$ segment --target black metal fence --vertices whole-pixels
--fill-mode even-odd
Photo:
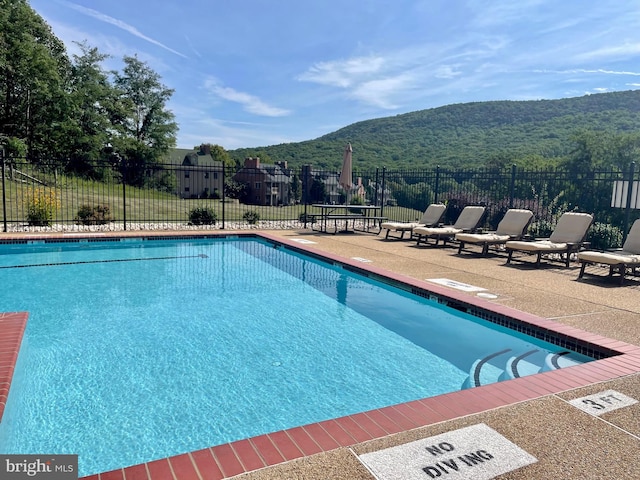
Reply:
[[[445,222],[453,223],[464,206],[481,204],[488,208],[484,228],[494,229],[507,208],[526,208],[534,211],[535,219],[530,228],[530,234],[537,237],[548,236],[560,215],[566,211],[593,212],[596,221],[589,232],[593,247],[616,247],[621,245],[632,222],[640,216],[640,173],[633,162],[627,171],[612,169],[580,172],[562,169],[526,169],[513,167],[504,169],[431,169],[397,170],[382,168],[353,172],[353,187],[348,192],[338,184],[339,172],[318,170],[310,166],[289,169],[284,165],[257,165],[251,168],[228,168],[220,164],[200,165],[137,165],[124,161],[99,163],[93,162],[90,170],[82,175],[71,174],[68,165],[29,162],[24,159],[1,159],[3,231],[60,231],[180,229],[305,228],[317,212],[313,204],[330,203],[374,204],[381,207],[381,215],[395,221],[416,221],[429,203],[442,202],[447,204]]]

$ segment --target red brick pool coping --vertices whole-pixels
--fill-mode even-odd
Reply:
[[[24,312],[13,312],[11,313],[0,313],[0,422],[1,422],[6,404],[12,379],[28,317],[28,313]]]
[[[607,351],[614,356],[576,366],[409,402],[279,431],[103,473],[82,477],[93,480],[218,480],[303,457],[437,423],[622,377],[640,372],[640,347],[594,334],[441,287],[392,273],[374,266],[317,251],[311,247],[268,234],[243,232],[236,234],[260,237],[342,264],[353,269],[388,278],[399,283],[411,285],[457,303],[490,311],[511,318],[559,338],[574,339],[599,351]],[[0,418],[5,405],[28,314],[22,312],[0,314]],[[138,232],[136,236],[147,237],[159,235]],[[203,236],[195,232],[187,235],[183,233],[179,236]],[[160,236],[178,236],[174,233]],[[211,231],[206,236],[215,236]],[[116,237],[125,236],[120,232]]]

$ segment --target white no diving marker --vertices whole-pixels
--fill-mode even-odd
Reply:
[[[306,239],[297,238],[293,238],[292,241],[303,244],[316,244],[317,242]]]
[[[468,284],[445,278],[434,278],[426,280],[428,281],[445,286],[467,292],[474,292],[485,291],[486,288],[476,286]]]
[[[358,456],[360,460],[379,480],[425,480],[434,478],[488,480],[502,474],[537,462],[535,458],[485,424],[479,424],[432,437]]]

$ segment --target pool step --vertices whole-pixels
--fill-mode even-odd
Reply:
[[[517,355],[512,355],[507,358],[502,369],[497,365],[502,365],[501,360],[492,361],[496,358],[510,353],[512,349],[506,349],[488,355],[475,361],[471,366],[469,375],[462,385],[462,389],[470,388],[497,382],[535,374],[541,372],[554,370],[579,364],[583,362],[572,358],[572,353],[567,351],[546,354],[542,357],[543,353],[537,349],[528,350]]]
[[[546,355],[544,364],[541,369],[541,372],[554,370],[582,364],[583,362],[574,358],[576,354],[567,350],[562,352],[555,353]]]
[[[511,351],[511,349],[506,349],[491,354],[481,359],[476,360],[471,367],[469,375],[463,384],[462,389],[470,388],[498,381],[502,371],[493,365],[489,364],[489,361],[497,357],[505,354]]]
[[[505,369],[499,378],[499,381],[502,381],[538,373],[540,371],[540,367],[534,363],[526,361],[524,359],[531,356],[540,350],[534,349],[525,352],[517,356],[513,356],[508,359],[506,363]]]

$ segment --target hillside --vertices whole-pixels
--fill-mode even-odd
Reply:
[[[340,166],[344,144],[352,142],[355,167],[417,168],[439,165],[455,167],[484,165],[488,161],[498,158],[514,161],[530,158],[542,159],[559,159],[572,149],[571,136],[583,130],[598,130],[614,132],[640,132],[640,89],[555,100],[521,101],[498,101],[457,104],[355,123],[314,140],[249,149],[229,150],[231,157],[241,161],[245,156],[261,155],[273,160],[288,161],[291,166],[311,164],[319,168],[332,168]]]

